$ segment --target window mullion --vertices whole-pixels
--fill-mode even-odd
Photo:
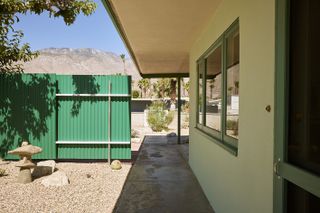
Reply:
[[[224,140],[224,137],[226,133],[226,118],[227,94],[227,52],[226,41],[225,36],[223,36],[222,49],[222,88],[222,113],[221,124],[222,140]]]
[[[203,126],[206,126],[206,59],[202,60],[203,65],[202,74],[203,74],[202,83],[203,87],[202,85],[202,109],[203,115],[202,113]]]

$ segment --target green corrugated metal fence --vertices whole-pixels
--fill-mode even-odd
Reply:
[[[130,142],[131,122],[131,112],[130,108],[131,100],[131,76],[88,76],[66,75],[31,74],[25,74],[21,75],[0,75],[0,95],[1,99],[0,106],[0,154],[5,155],[7,151],[13,149],[23,140],[29,141],[33,144],[43,148],[43,152],[34,156],[35,159],[108,159],[108,136],[108,125],[109,95],[112,94],[111,101],[111,133],[110,138],[112,143],[129,143],[127,144],[111,144],[111,157],[114,159],[131,159],[131,146]],[[12,159],[16,156],[6,155],[6,159]],[[111,83],[111,94],[109,89],[109,81]]]

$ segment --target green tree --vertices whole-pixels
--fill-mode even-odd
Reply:
[[[150,79],[140,79],[138,82],[138,87],[140,88],[141,92],[141,97],[146,97],[147,91],[150,87],[151,83],[150,84]]]
[[[159,132],[163,130],[168,131],[168,127],[171,122],[173,121],[174,117],[174,113],[173,111],[169,111],[169,113],[166,109],[165,104],[163,101],[155,101],[148,107],[147,121],[151,129],[156,132]]]
[[[126,57],[125,59],[125,54],[121,54],[120,57],[123,63],[123,69],[124,75],[127,75],[125,67],[125,63]]]
[[[153,89],[156,94],[156,95],[158,98],[162,98],[169,97],[170,93],[171,85],[171,79],[169,78],[161,78],[161,79],[154,83],[153,85]]]
[[[79,14],[89,15],[93,13],[97,5],[91,0],[18,0],[0,0],[0,73],[19,73],[23,72],[23,67],[22,63],[29,61],[37,57],[39,53],[31,51],[30,45],[28,43],[22,44],[23,32],[14,28],[15,23],[19,22],[18,14],[28,14],[26,13],[40,14],[47,11],[50,17],[62,17],[66,25],[70,25],[73,24]]]
[[[183,92],[183,96],[186,96],[185,90],[189,95],[190,81],[189,80],[186,82],[183,81],[183,78],[182,80],[183,84],[182,82]]]

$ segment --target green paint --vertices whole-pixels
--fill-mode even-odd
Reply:
[[[5,155],[6,159],[18,159],[18,156],[6,155],[7,151],[14,149],[21,144],[21,142],[25,140],[34,145],[42,147],[45,151],[34,156],[34,159],[55,159],[55,79],[55,75],[43,74],[31,74],[29,75],[17,74],[15,75],[0,75],[0,97],[1,101],[0,108],[0,154]]]
[[[289,181],[309,192],[313,194],[318,197],[320,197],[320,177],[316,175],[309,172],[305,171],[300,168],[299,168],[288,163],[279,163],[279,168],[278,166],[279,174],[280,176]]]
[[[24,75],[0,76],[0,95],[1,99],[0,118],[0,147],[3,154],[19,146],[22,140],[26,140],[35,145],[42,147],[43,151],[32,158],[37,159],[107,159],[107,145],[99,145],[95,144],[83,145],[70,144],[66,145],[56,145],[56,140],[63,141],[108,141],[108,108],[109,106],[107,97],[64,97],[56,96],[56,94],[109,94],[108,85],[110,81],[112,85],[112,94],[131,94],[131,76],[93,76],[59,75],[35,74],[22,74]],[[131,133],[131,97],[112,97],[111,132],[111,141],[130,141]],[[131,159],[131,144],[124,145],[112,145],[111,152],[112,158],[121,159]],[[18,159],[17,156],[6,155],[6,159]]]
[[[107,97],[59,97],[58,126],[58,141],[108,141],[108,111],[109,105]],[[111,82],[111,94],[131,94],[131,76],[64,76],[60,75],[58,83],[60,93],[68,93],[109,94],[109,82]],[[131,124],[130,97],[111,97],[111,141],[130,141],[131,133]],[[107,145],[58,145],[58,157],[65,159],[69,158],[74,159],[107,159],[108,155],[107,149]],[[111,145],[111,154],[112,158],[121,159],[131,159],[131,146],[130,145]],[[91,147],[89,150],[87,147]],[[77,113],[72,113],[74,111]]]
[[[275,213],[279,213],[286,212],[286,182],[289,181],[316,196],[320,197],[320,189],[319,185],[320,179],[319,177],[309,172],[288,163],[286,158],[287,152],[288,129],[289,89],[289,34],[290,0],[278,0],[276,3],[276,32],[275,39],[276,37],[275,60],[275,80],[276,84],[275,95],[275,119],[274,129],[275,133],[274,152],[274,162],[277,166],[278,174],[274,174],[274,202],[273,209]]]
[[[275,86],[276,84],[275,93],[275,111],[274,116],[275,126],[274,130],[275,132],[274,159],[274,163],[277,163],[279,161],[283,161],[285,156],[284,147],[284,140],[285,142],[287,137],[286,132],[286,115],[287,93],[286,89],[287,77],[287,49],[288,47],[287,42],[288,30],[287,32],[288,23],[287,25],[288,9],[287,0],[277,0],[276,3],[276,33],[275,37],[276,41],[275,50]],[[279,178],[275,173],[274,175],[274,184],[273,209],[275,213],[280,213],[285,212],[285,182],[283,178]]]

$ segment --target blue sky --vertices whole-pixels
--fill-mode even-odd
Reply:
[[[94,14],[90,16],[84,16],[82,15],[78,16],[74,24],[70,26],[65,25],[62,18],[49,18],[48,14],[34,15],[30,14],[24,15],[20,15],[20,22],[15,25],[15,29],[21,29],[24,33],[24,37],[23,42],[29,43],[32,49],[35,50],[52,47],[60,48],[64,47],[69,48],[93,48],[109,52],[113,52],[119,55],[123,53],[129,58],[129,55],[108,14],[100,0],[94,0],[97,4],[97,8]]]

